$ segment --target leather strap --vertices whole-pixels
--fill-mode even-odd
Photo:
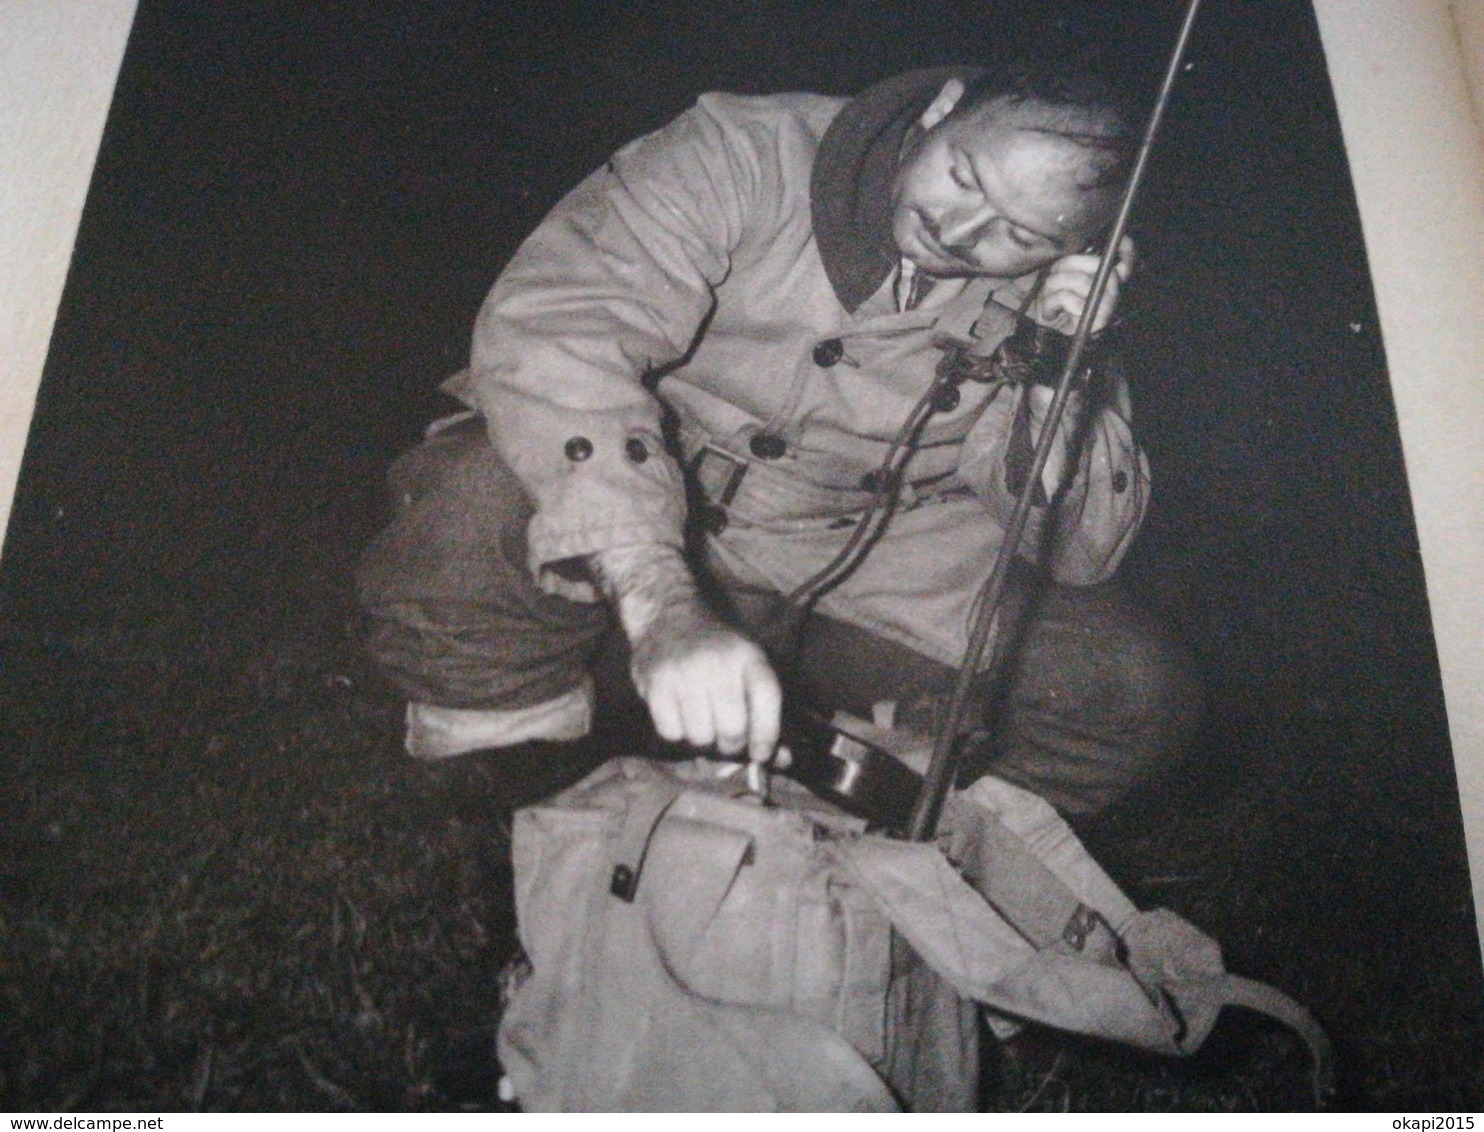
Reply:
[[[612,895],[631,904],[637,893],[644,863],[653,834],[666,814],[685,788],[683,782],[668,776],[656,776],[629,790],[624,818],[615,837],[611,855],[613,865],[610,873],[609,890]]]

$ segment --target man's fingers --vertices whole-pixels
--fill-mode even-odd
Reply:
[[[669,668],[662,668],[652,673],[641,691],[658,734],[668,742],[685,742],[700,746],[710,746],[716,738],[710,702],[706,694],[706,685],[687,678],[685,672]]]
[[[700,747],[710,746],[717,740],[713,707],[709,690],[705,683],[692,680],[684,683],[678,688],[678,705],[683,727],[683,738],[690,744]]]
[[[668,741],[685,741],[697,747],[715,746],[722,755],[735,755],[745,750],[754,761],[770,760],[778,739],[782,696],[778,681],[761,648],[738,634],[727,632],[677,639],[670,643],[670,654],[656,659],[650,654],[634,667],[635,683],[650,710],[657,732]]]
[[[721,682],[711,691],[717,749],[724,755],[735,755],[748,746],[750,721],[748,701],[743,687],[739,685],[734,688],[729,680]]]
[[[755,762],[768,762],[773,756],[779,739],[782,696],[780,685],[770,665],[762,657],[758,657],[743,671],[749,729],[749,758]]]
[[[1090,278],[1095,274],[1101,260],[1101,252],[1086,252],[1061,257],[1053,266],[1053,273],[1066,269],[1085,274]],[[1133,239],[1126,234],[1121,240],[1113,271],[1120,279],[1125,280],[1131,275],[1136,263],[1136,251]]]
[[[1090,293],[1091,279],[1085,276],[1068,274],[1048,277],[1040,298],[1040,305],[1045,321],[1058,329],[1073,330],[1080,321]],[[1120,289],[1119,281],[1116,275],[1109,278],[1094,324],[1094,330],[1101,330],[1109,321],[1117,303]]]
[[[671,694],[657,694],[653,683],[643,693],[657,732],[667,742],[679,742],[685,738],[685,728],[680,714],[678,700]]]
[[[1044,305],[1055,296],[1070,296],[1078,300],[1079,307],[1084,303],[1091,292],[1094,277],[1090,273],[1074,272],[1055,272],[1047,276],[1041,291],[1041,299]],[[1116,271],[1109,278],[1105,291],[1105,302],[1107,295],[1115,295],[1120,291],[1121,277]]]

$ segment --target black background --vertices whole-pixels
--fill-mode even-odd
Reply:
[[[242,597],[331,555],[315,518],[373,491],[382,466],[436,408],[431,388],[465,360],[472,313],[515,244],[564,190],[626,139],[664,122],[705,89],[849,91],[904,68],[966,58],[1068,13],[1021,4],[714,3],[688,6],[572,4],[176,4],[146,0],[134,29],[48,364],[6,556],[14,590],[52,616],[100,603],[218,600],[213,582]],[[1143,271],[1128,305],[1137,420],[1156,469],[1157,505],[1128,572],[1157,592],[1218,679],[1317,701],[1364,697],[1369,712],[1437,700],[1435,664],[1395,424],[1341,141],[1310,14],[1292,3],[1209,4],[1135,218]],[[1173,6],[1073,10],[1138,80],[1153,83],[1179,17]]]

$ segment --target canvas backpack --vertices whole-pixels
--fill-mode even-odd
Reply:
[[[1327,1090],[1331,1073],[1328,1040],[1303,1007],[1271,987],[1227,973],[1217,944],[1172,911],[1138,911],[1098,866],[1051,807],[1035,795],[989,776],[949,798],[936,845],[883,837],[792,783],[778,782],[769,805],[748,792],[729,764],[617,758],[553,800],[516,813],[513,845],[519,937],[527,961],[501,1018],[497,1051],[511,1091],[526,1111],[923,1111],[972,1109],[976,1100],[978,1009],[1002,1037],[1025,1020],[1177,1056],[1200,1047],[1225,1004],[1248,1006],[1288,1023],[1309,1047],[1316,1090]]]

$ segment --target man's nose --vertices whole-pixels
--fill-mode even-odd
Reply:
[[[984,228],[993,217],[993,211],[987,203],[977,208],[951,212],[945,216],[940,226],[940,238],[945,247],[952,248],[956,247],[971,248],[977,243]]]

